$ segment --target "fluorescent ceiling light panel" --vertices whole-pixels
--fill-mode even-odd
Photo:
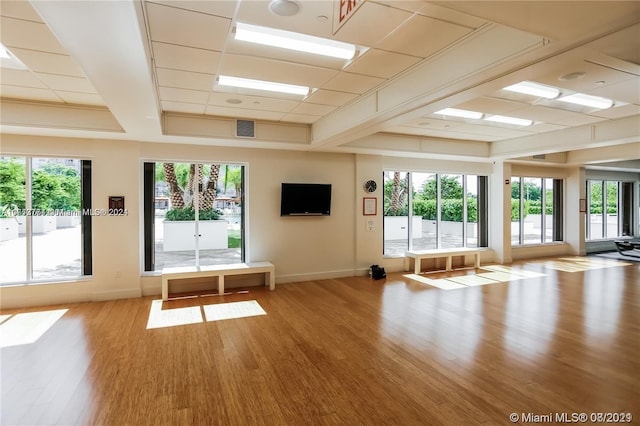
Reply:
[[[614,102],[610,99],[584,94],[580,93],[577,93],[557,99],[560,101],[567,102],[579,105],[584,106],[600,109],[607,109],[613,106]]]
[[[238,22],[236,28],[235,39],[265,45],[293,50],[327,56],[343,59],[351,59],[355,55],[356,49],[354,45],[333,40],[287,31],[252,25]]]
[[[499,123],[516,125],[521,126],[529,126],[533,124],[532,120],[518,118],[506,116],[498,115],[491,115],[493,116],[486,117],[485,120]]]
[[[2,44],[0,44],[0,58],[3,59],[7,59],[12,58],[12,56],[9,52],[7,48]]]
[[[27,70],[26,66],[2,44],[0,42],[0,67],[4,68],[8,68],[22,70]]]
[[[224,86],[252,89],[258,90],[292,94],[305,96],[309,94],[310,89],[307,87],[273,82],[240,78],[221,75],[218,79],[218,84]]]
[[[451,108],[446,108],[435,112],[435,114],[439,114],[457,117],[473,119],[479,119],[483,117],[483,113],[479,112],[459,109]]]
[[[524,81],[504,88],[506,90],[530,95],[549,99],[553,99],[560,95],[560,90],[557,88],[536,83],[528,81]]]

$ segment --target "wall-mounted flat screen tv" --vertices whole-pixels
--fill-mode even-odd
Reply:
[[[326,216],[330,215],[331,205],[331,184],[292,183],[282,183],[281,194],[281,216]]]

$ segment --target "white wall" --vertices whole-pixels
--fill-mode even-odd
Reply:
[[[109,195],[124,195],[128,216],[95,217],[93,221],[93,276],[86,280],[43,285],[0,287],[0,307],[10,307],[122,298],[160,294],[160,277],[142,274],[142,221],[141,217],[142,163],[148,161],[226,162],[247,165],[246,200],[247,261],[271,260],[276,266],[276,281],[280,283],[365,274],[371,264],[380,264],[392,271],[403,270],[403,257],[383,257],[383,170],[426,171],[486,175],[490,176],[490,248],[481,261],[510,262],[510,188],[503,182],[514,174],[567,178],[567,196],[566,215],[567,243],[554,247],[554,253],[582,252],[581,241],[584,231],[575,219],[577,202],[584,195],[575,189],[584,187],[584,175],[576,168],[556,168],[498,164],[345,154],[269,150],[107,140],[70,139],[12,135],[2,135],[1,155],[22,155],[72,157],[92,160],[92,179],[93,208],[106,208]],[[281,182],[332,183],[332,211],[329,217],[279,217]],[[363,216],[362,205],[364,197],[376,197],[378,209],[376,216]],[[514,258],[537,256],[551,252],[534,247],[517,249]],[[363,183],[372,178],[379,184],[375,193],[365,193]]]
[[[1,287],[1,307],[53,304],[68,302],[113,299],[160,293],[160,276],[141,277],[142,259],[141,179],[143,162],[164,160],[241,163],[247,165],[246,197],[247,201],[247,261],[271,260],[276,266],[276,278],[279,283],[354,274],[356,265],[355,232],[355,162],[354,155],[249,149],[239,149],[189,145],[142,143],[126,141],[65,139],[28,136],[2,135],[2,155],[23,155],[73,157],[92,160],[92,182],[93,208],[107,208],[109,195],[124,195],[128,216],[93,217],[93,275],[89,280],[45,285]],[[280,182],[332,183],[332,211],[329,217],[280,217]]]

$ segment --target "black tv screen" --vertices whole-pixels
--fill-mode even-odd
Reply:
[[[330,215],[331,203],[331,184],[290,183],[282,183],[281,196],[281,216],[289,216],[320,215],[325,216]]]

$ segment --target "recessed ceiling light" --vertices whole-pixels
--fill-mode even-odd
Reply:
[[[579,105],[584,106],[600,109],[607,109],[613,106],[614,103],[613,100],[601,97],[594,96],[581,93],[576,93],[557,99],[560,101],[567,102]]]
[[[552,87],[529,81],[524,81],[504,88],[504,90],[516,92],[549,99],[553,99],[560,95],[560,91],[558,88]]]
[[[521,126],[529,126],[533,124],[533,120],[524,119],[513,117],[498,115],[493,115],[485,118],[484,120],[501,123],[505,124],[509,124]]]
[[[569,81],[577,79],[582,77],[586,74],[583,72],[572,72],[574,73],[569,73],[561,76],[560,75],[559,80],[564,81]]]
[[[273,13],[280,16],[291,16],[295,15],[299,12],[300,8],[300,4],[295,1],[289,0],[272,0],[269,5],[269,10]]]
[[[226,102],[230,104],[239,104],[243,102],[239,99],[234,98],[231,98],[226,100]]]
[[[265,45],[304,52],[344,59],[352,59],[356,52],[355,45],[294,32],[247,24],[238,22],[236,28],[235,39]]]
[[[446,108],[435,112],[435,114],[440,114],[450,116],[465,118],[474,119],[478,119],[482,118],[483,114],[479,112],[459,109],[451,108]]]
[[[309,88],[302,86],[281,83],[249,79],[228,76],[220,75],[218,78],[218,84],[222,86],[228,86],[233,87],[275,92],[306,96],[309,92]]]
[[[328,17],[325,15],[320,15],[315,19],[320,22],[324,22],[328,21]]]

